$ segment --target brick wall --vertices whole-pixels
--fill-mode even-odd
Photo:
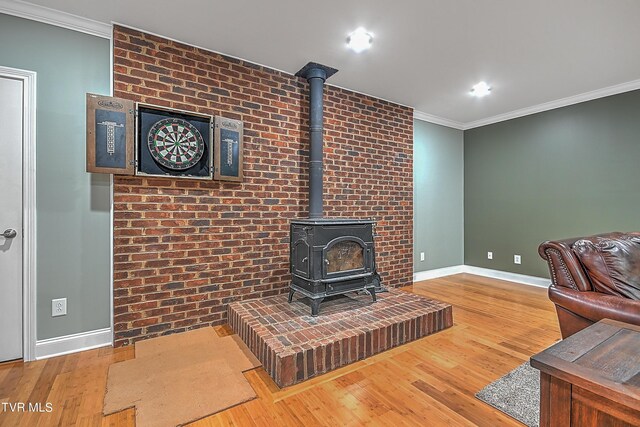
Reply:
[[[243,183],[115,176],[114,193],[114,308],[115,346],[127,345],[141,338],[226,322],[226,306],[230,301],[273,295],[286,292],[290,275],[288,269],[288,230],[290,218],[307,217],[308,102],[306,81],[281,72],[118,26],[114,28],[114,96],[141,102],[243,120],[245,126],[244,177]],[[327,216],[370,218],[378,219],[377,262],[385,286],[402,286],[412,282],[412,185],[412,158],[413,126],[412,109],[342,89],[325,86],[325,212]]]

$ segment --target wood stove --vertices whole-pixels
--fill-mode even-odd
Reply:
[[[376,271],[373,233],[374,221],[354,219],[328,219],[306,219],[291,221],[291,263],[292,281],[289,294],[290,303],[296,290],[311,299],[312,316],[318,315],[319,305],[323,299],[329,296],[360,290],[367,290],[375,301],[375,289],[380,286],[380,278]]]
[[[369,219],[323,218],[322,160],[323,154],[323,86],[326,79],[338,70],[316,63],[309,63],[295,74],[308,80],[310,88],[310,117],[309,218],[290,221],[290,265],[292,276],[289,295],[289,303],[296,292],[300,292],[311,300],[311,310],[313,317],[319,313],[319,306],[323,299],[329,296],[362,290],[369,292],[374,302],[376,301],[375,290],[381,288],[380,277],[376,271],[374,237],[375,222]]]

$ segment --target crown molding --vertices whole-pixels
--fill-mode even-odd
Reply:
[[[0,13],[11,15],[52,25],[80,32],[107,39],[111,39],[112,35],[112,26],[101,22],[45,7],[17,0],[0,0]]]
[[[452,128],[461,130],[465,130],[465,124],[463,123],[448,119],[426,113],[420,111],[414,110],[414,119],[415,119]]]
[[[521,109],[470,122],[464,123],[444,118],[419,111],[414,110],[414,119],[420,120],[461,130],[467,130],[517,118],[588,101],[622,93],[640,89],[640,79],[595,90]]]
[[[622,93],[640,89],[640,79],[599,89],[560,99],[517,110],[464,124],[464,130],[467,130],[499,122],[567,106]]]

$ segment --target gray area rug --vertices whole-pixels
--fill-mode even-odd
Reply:
[[[540,371],[530,366],[528,361],[514,370],[492,383],[488,385],[477,393],[476,397],[530,427],[539,427],[540,385]]]

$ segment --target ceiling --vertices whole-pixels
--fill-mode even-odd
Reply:
[[[629,82],[625,87],[632,87],[640,78],[640,0],[372,0],[364,1],[342,0],[305,1],[295,0],[236,0],[222,1],[200,0],[30,0],[36,4],[106,23],[116,22],[288,72],[293,74],[308,61],[320,62],[340,70],[328,83],[403,104],[462,128],[515,111]],[[362,25],[374,34],[373,48],[356,55],[345,47],[347,33]],[[482,99],[469,96],[470,87],[482,79],[492,86],[492,94]]]

